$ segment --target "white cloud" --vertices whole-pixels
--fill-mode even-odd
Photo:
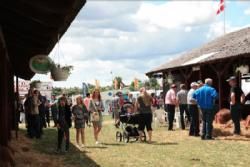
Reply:
[[[155,25],[164,28],[174,28],[182,26],[191,26],[205,24],[210,22],[214,20],[215,18],[216,9],[217,3],[213,2],[209,2],[187,1],[186,2],[182,1],[174,1],[172,2],[171,2],[159,5],[155,4],[150,4],[146,3],[142,4],[140,8],[135,17],[143,22],[148,25]]]
[[[220,36],[224,35],[224,25],[225,27],[225,32],[228,33],[236,31],[250,26],[248,23],[248,25],[240,26],[231,26],[233,25],[229,22],[226,22],[225,26],[223,21],[218,21],[213,23],[210,26],[209,30],[207,34],[207,38],[210,40]]]
[[[248,10],[247,8],[244,12],[245,15],[250,15],[250,7]]]
[[[121,1],[117,2],[111,1],[88,1],[86,5],[60,41],[60,63],[75,66],[72,74],[66,82],[56,82],[54,86],[81,86],[81,82],[87,82],[94,83],[94,79],[99,79],[102,85],[111,85],[111,77],[110,70],[115,75],[122,76],[126,84],[129,84],[135,77],[144,80],[146,72],[175,56],[183,52],[199,46],[216,37],[223,34],[223,24],[215,14],[218,6],[218,2],[212,1],[189,1],[174,1],[162,3],[155,3],[144,1]],[[58,54],[55,49],[50,55],[58,63]],[[43,80],[50,80],[48,76],[39,76],[34,77]],[[227,30],[235,28],[228,23]]]

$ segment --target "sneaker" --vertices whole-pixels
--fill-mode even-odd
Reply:
[[[83,144],[82,143],[81,148],[84,148],[86,146]]]
[[[232,136],[236,137],[240,137],[242,135],[238,134],[235,134]]]
[[[59,154],[61,153],[61,150],[60,149],[56,149],[54,152],[54,153]]]
[[[80,145],[78,144],[76,144],[76,146],[79,150],[80,149]]]
[[[212,137],[206,137],[205,140],[216,140]]]
[[[95,144],[98,145],[99,143],[97,140]]]

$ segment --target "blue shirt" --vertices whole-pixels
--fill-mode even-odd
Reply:
[[[206,84],[202,87],[198,89],[194,92],[193,97],[197,102],[197,103],[200,107],[202,109],[213,109],[215,102],[216,98],[217,100],[218,95],[215,89],[210,86]]]

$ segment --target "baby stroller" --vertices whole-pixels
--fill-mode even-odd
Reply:
[[[133,141],[138,141],[140,137],[138,129],[139,119],[139,114],[135,113],[127,112],[134,108],[133,104],[129,102],[125,102],[121,109],[120,116],[121,130],[116,132],[116,141],[120,142],[124,141],[123,142],[127,143],[133,139]],[[146,141],[146,135],[144,131],[142,133],[141,139],[142,141]]]

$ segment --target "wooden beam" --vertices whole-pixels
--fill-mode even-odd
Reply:
[[[18,139],[18,136],[19,124],[18,111],[18,104],[15,113],[15,131],[16,139]],[[18,99],[15,99],[18,100],[19,100],[19,82],[18,76],[16,74],[16,91],[18,98]],[[18,101],[17,100],[17,104],[19,103],[18,102]]]
[[[228,70],[228,68],[231,64],[234,59],[230,59],[225,65],[219,64],[222,68],[218,68],[214,66],[215,65],[209,63],[209,65],[214,72],[216,73],[218,81],[218,85],[219,101],[219,107],[221,110],[222,106],[222,77],[226,70]],[[216,65],[218,65],[217,63]]]

